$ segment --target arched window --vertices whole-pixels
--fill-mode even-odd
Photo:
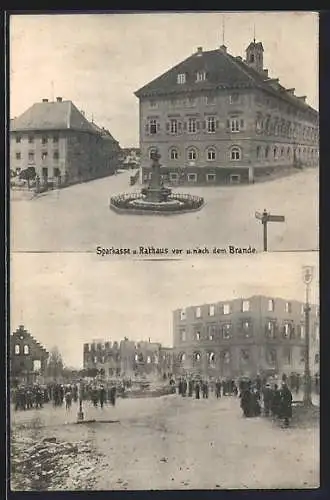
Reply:
[[[24,345],[24,351],[23,349],[24,355],[28,355],[30,351],[29,348],[29,346],[28,345]]]
[[[201,354],[199,352],[195,352],[194,355],[194,360],[198,362],[201,361]]]
[[[291,154],[291,150],[289,146],[287,149],[287,157],[290,158]]]
[[[214,161],[216,158],[216,151],[214,147],[211,147],[207,149],[207,160],[210,161]]]
[[[274,159],[277,159],[278,155],[278,151],[276,145],[273,150],[273,153]]]
[[[239,147],[235,146],[233,146],[230,151],[230,159],[233,161],[239,161],[241,158],[241,151]]]
[[[181,363],[185,361],[186,359],[186,355],[185,353],[181,353],[179,356],[179,360]]]
[[[170,149],[170,159],[173,160],[177,160],[179,155],[178,154],[178,150],[174,147]]]
[[[21,345],[17,344],[15,346],[15,355],[19,355],[20,353],[20,346]]]
[[[150,160],[152,160],[153,156],[157,151],[157,148],[155,147],[153,147],[149,149],[149,151],[148,155]]]
[[[188,160],[193,161],[195,161],[197,158],[197,150],[194,148],[192,147],[188,149]]]
[[[216,353],[212,352],[210,354],[209,352],[208,359],[210,364],[215,364],[215,354]]]

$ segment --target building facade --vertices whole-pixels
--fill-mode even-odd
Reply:
[[[178,374],[200,374],[205,376],[224,377],[253,376],[264,374],[303,373],[305,354],[305,326],[304,303],[260,296],[254,296],[249,298],[190,307],[173,312],[174,353],[174,372]],[[310,315],[310,354],[311,372],[315,375],[319,370],[319,323],[318,306],[312,305]]]
[[[20,325],[16,331],[10,336],[10,371],[12,380],[16,379],[21,382],[29,383],[33,383],[40,377],[44,376],[48,360],[49,354],[45,348],[25,329],[23,325]]]
[[[83,363],[84,369],[96,369],[102,372],[105,377],[109,378],[117,376],[128,377],[150,376],[160,378],[165,374],[172,373],[172,349],[162,347],[161,344],[149,341],[131,341],[126,338],[119,342],[114,342],[102,340],[94,341],[90,343],[85,343],[83,347]]]
[[[270,78],[263,64],[263,45],[254,41],[246,48],[246,60],[230,55],[224,45],[217,50],[205,51],[199,46],[197,52],[136,92],[139,102],[139,114],[141,165],[141,181],[148,182],[151,174],[151,155],[157,149],[161,155],[162,172],[164,179],[173,184],[203,184],[208,185],[252,182],[261,175],[292,166],[300,167],[318,165],[318,112],[306,103],[306,96],[295,96],[295,89],[284,88],[277,78]]]
[[[99,127],[86,119],[83,112],[79,111],[71,101],[64,101],[58,96],[55,102],[49,102],[46,98],[32,106],[20,116],[12,120],[10,124],[10,168],[12,172],[19,173],[28,168],[33,168],[41,183],[46,183],[50,181],[72,183],[85,181],[113,174],[118,167],[118,158],[121,150],[118,142],[112,136],[108,130]]]

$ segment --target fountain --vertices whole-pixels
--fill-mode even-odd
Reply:
[[[168,187],[164,186],[161,176],[161,166],[159,162],[160,158],[158,151],[156,151],[151,155],[152,165],[151,179],[149,185],[141,189],[140,192],[126,193],[121,194],[111,197],[110,202],[110,208],[118,213],[149,214],[175,214],[198,210],[204,205],[204,199],[198,196],[194,196],[189,194],[172,194],[172,190]]]

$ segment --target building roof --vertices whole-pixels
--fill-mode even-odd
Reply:
[[[106,140],[110,140],[114,142],[118,142],[112,135],[109,130],[104,128],[105,127],[99,127],[96,123],[92,121],[93,122],[89,122],[90,124],[94,130],[96,132],[100,134],[101,134],[102,138]]]
[[[10,124],[10,131],[35,131],[58,130],[72,130],[90,132],[95,133],[95,130],[90,123],[71,101],[67,100],[68,101],[45,102],[35,103],[19,117],[13,119]]]
[[[233,89],[258,87],[289,102],[293,105],[305,109],[309,109],[317,114],[315,110],[301,100],[287,92],[285,88],[278,85],[274,86],[274,79],[269,78],[265,73],[261,73],[250,66],[239,57],[235,57],[229,54],[224,48],[208,51],[198,51],[163,74],[141,88],[134,93],[138,98],[172,94],[180,94],[199,91],[208,91],[224,88]],[[199,71],[206,71],[206,81],[196,82],[196,73]],[[183,84],[177,84],[177,74],[186,74],[186,82]],[[260,44],[262,49],[261,41],[254,45]]]
[[[14,342],[18,337],[23,337],[24,341],[28,342],[30,345],[33,344],[41,351],[46,355],[48,355],[49,354],[45,347],[40,344],[24,327],[23,325],[20,325],[18,329],[14,332],[12,333],[11,338]]]

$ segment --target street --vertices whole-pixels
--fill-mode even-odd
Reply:
[[[172,395],[159,398],[119,399],[115,408],[107,406],[103,409],[91,407],[89,403],[84,403],[85,420],[98,420],[93,423],[76,424],[77,404],[68,411],[63,408],[55,409],[49,404],[40,410],[12,412],[13,443],[20,458],[24,449],[30,446],[27,476],[39,479],[43,474],[36,475],[32,465],[34,457],[31,446],[32,441],[39,443],[44,439],[49,441],[48,447],[70,450],[59,456],[56,467],[49,472],[49,483],[33,483],[36,488],[53,489],[128,490],[147,489],[177,489],[316,488],[319,484],[319,429],[316,424],[301,428],[282,429],[277,423],[263,417],[246,419],[242,417],[238,397],[223,397],[218,401],[212,393],[209,399],[199,400]],[[12,479],[12,488],[18,485],[31,484],[25,477],[19,482],[16,476],[23,465],[17,464]],[[40,457],[40,449],[36,455]]]
[[[173,191],[203,196],[206,204],[200,211],[185,214],[165,216],[146,215],[140,216],[114,213],[109,208],[109,196],[123,192],[140,191],[140,186],[129,186],[130,171],[110,177],[72,186],[59,191],[55,190],[30,200],[23,196],[21,200],[18,193],[13,194],[11,206],[11,251],[82,251],[95,252],[97,244],[105,247],[132,248],[141,245],[151,245],[158,247],[194,248],[198,246],[217,246],[221,248],[233,245],[240,247],[252,246],[261,252],[263,244],[261,223],[255,217],[255,212],[265,209],[276,215],[285,215],[285,223],[270,223],[268,229],[268,251],[318,250],[318,169],[308,169],[289,176],[250,185],[206,187],[190,187],[178,188]]]

